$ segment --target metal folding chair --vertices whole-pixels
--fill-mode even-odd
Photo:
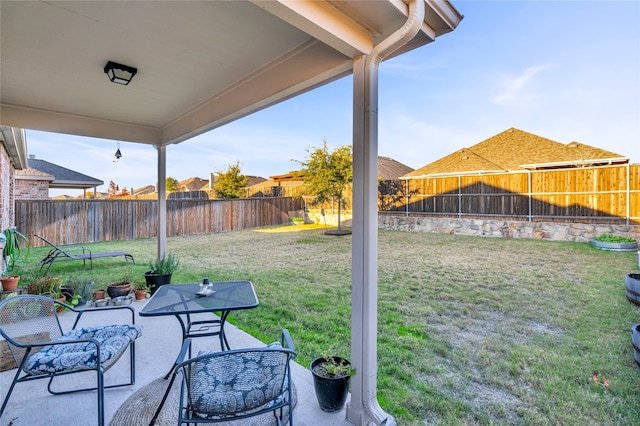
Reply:
[[[51,394],[63,394],[93,390],[97,390],[98,408],[98,425],[104,426],[104,389],[132,385],[135,381],[135,340],[141,336],[141,327],[135,324],[134,310],[128,306],[122,306],[92,309],[80,311],[48,297],[32,295],[19,295],[3,300],[0,304],[0,334],[6,340],[17,366],[17,370],[0,410],[2,416],[16,384],[37,379],[50,379],[47,388]],[[102,311],[116,312],[122,308],[131,314],[130,324],[106,325],[78,328],[80,318]],[[79,389],[61,390],[54,390],[52,385],[55,377],[92,370],[96,372],[96,386]],[[104,386],[104,373],[117,362],[128,349],[130,353],[130,377],[127,383]],[[59,306],[75,314],[76,318],[71,330],[64,333],[56,310]]]

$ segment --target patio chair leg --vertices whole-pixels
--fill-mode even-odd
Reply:
[[[0,418],[1,418],[3,414],[9,399],[16,384],[18,380],[21,370],[19,367],[18,370],[14,378],[6,396],[0,409]]]
[[[98,403],[98,426],[104,426],[104,379],[102,369],[98,367],[97,371],[97,376],[98,388],[97,392],[98,396],[97,395]]]

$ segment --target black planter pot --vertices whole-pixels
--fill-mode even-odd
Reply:
[[[171,280],[172,274],[152,274],[148,271],[144,273],[147,287],[149,288],[150,294],[154,294],[157,289],[161,286],[165,284],[170,284]]]
[[[323,358],[317,358],[311,363],[310,368],[313,375],[315,392],[320,408],[326,412],[333,412],[340,411],[344,406],[348,395],[350,380],[350,376],[339,378],[326,378],[316,374],[316,367],[326,360]],[[346,364],[351,364],[348,360],[338,357],[333,358],[338,362],[342,361]]]
[[[132,291],[132,286],[131,282],[123,282],[119,283],[112,284],[107,286],[106,291],[110,298],[114,298],[119,297],[126,296]]]

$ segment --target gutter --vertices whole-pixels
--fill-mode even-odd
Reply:
[[[528,169],[547,168],[551,167],[568,166],[581,166],[598,164],[602,164],[611,165],[617,163],[624,163],[629,161],[629,157],[615,157],[611,158],[594,159],[582,160],[578,160],[558,162],[554,162],[534,164],[530,164],[520,165],[521,168]]]
[[[0,126],[0,140],[4,146],[9,156],[9,158],[15,170],[22,170],[27,168],[27,156],[26,137],[24,129],[5,126]]]
[[[377,114],[378,104],[377,78],[378,68],[382,60],[413,39],[421,29],[425,19],[425,0],[412,0],[409,4],[409,12],[404,25],[372,49],[365,59],[365,72],[369,80],[370,95],[367,101],[367,107],[372,114]],[[363,379],[363,391],[362,400],[364,415],[377,425],[393,426],[397,424],[392,416],[384,412],[377,400],[376,390],[377,362],[364,364],[362,369]],[[377,142],[377,123],[376,128],[368,129],[373,133],[369,136]],[[374,305],[373,309],[378,310]]]

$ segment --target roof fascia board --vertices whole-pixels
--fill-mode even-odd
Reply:
[[[98,186],[104,185],[104,182],[99,180],[97,181],[82,181],[60,180],[53,180],[49,187],[67,188],[84,187],[88,188]]]
[[[259,7],[304,32],[330,46],[350,58],[355,58],[369,52],[373,47],[373,34],[344,13],[325,1],[306,1],[294,0],[260,1],[251,1]]]
[[[73,115],[44,110],[1,104],[0,109],[0,116],[2,116],[2,122],[10,126],[58,133],[132,142],[151,144],[159,144],[161,133],[159,129],[143,126],[135,125],[83,116]]]
[[[19,180],[40,181],[47,181],[52,182],[54,179],[54,177],[50,175],[42,176],[44,175],[20,175],[16,174],[15,176],[15,180]]]
[[[414,176],[403,176],[398,179],[407,180],[425,178],[432,178],[449,177],[460,176],[473,175],[477,175],[498,174],[511,173],[512,171],[484,170],[479,170],[475,171],[451,172],[430,174]]]
[[[454,30],[460,23],[464,17],[464,15],[460,14],[448,0],[425,0],[427,7],[427,18],[429,15],[428,10],[430,9],[434,11],[442,21],[445,27],[438,27],[438,36]]]
[[[315,88],[352,73],[352,60],[317,40],[311,40],[251,75],[175,120],[163,128],[162,145],[179,143],[198,135]]]
[[[452,31],[457,27],[464,17],[451,5],[449,1],[437,0],[424,0],[426,4],[425,17],[420,31],[434,41],[436,37]],[[409,14],[409,5],[402,0],[388,0],[395,8],[406,16]]]
[[[577,160],[558,162],[554,162],[534,164],[530,164],[520,165],[521,168],[526,169],[532,169],[553,167],[564,166],[577,166],[592,165],[598,163],[603,163],[610,164],[624,162],[628,162],[630,157],[614,157],[612,158],[593,159],[583,160]]]

